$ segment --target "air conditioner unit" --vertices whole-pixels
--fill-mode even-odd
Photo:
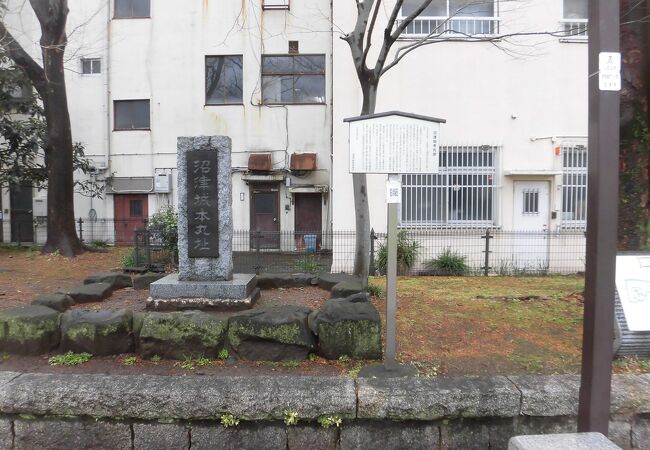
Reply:
[[[155,175],[154,193],[171,193],[171,174],[165,173],[159,173]]]

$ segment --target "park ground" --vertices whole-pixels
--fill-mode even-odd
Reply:
[[[421,376],[445,376],[534,373],[548,374],[580,372],[584,278],[577,276],[544,276],[540,277],[400,277],[398,283],[398,358],[417,367]],[[20,249],[13,247],[0,247],[0,309],[29,304],[34,296],[74,286],[94,272],[120,270],[122,258],[127,250],[123,248],[111,248],[102,253],[87,253],[74,258],[42,254],[36,249]],[[197,373],[291,373],[332,375],[344,373],[354,375],[364,363],[352,361],[327,361],[321,358],[308,361],[283,363],[206,361],[144,361],[129,356],[96,358],[79,367],[48,367],[47,357],[21,357],[2,355],[0,370],[24,370],[117,373],[134,373],[141,372],[167,374],[192,372]],[[316,287],[265,291],[260,302],[262,306],[292,303],[317,308],[329,295]],[[78,305],[83,308],[130,308],[142,311],[148,292],[124,289],[100,304]],[[650,372],[650,361],[633,359],[615,361],[615,372]],[[384,305],[383,287],[385,278],[371,278],[370,284],[379,286],[373,301],[383,315]]]

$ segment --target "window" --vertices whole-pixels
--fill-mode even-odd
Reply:
[[[563,20],[560,22],[565,33],[565,38],[568,38],[572,40],[577,40],[581,39],[585,40],[588,36],[588,32],[587,28],[588,24],[588,0],[563,0]]]
[[[263,3],[263,9],[289,9],[289,0],[264,0]]]
[[[129,203],[129,208],[130,216],[131,218],[136,217],[142,217],[143,215],[143,204],[142,200],[130,200]]]
[[[422,13],[405,29],[404,35],[417,37],[430,36],[435,37],[447,34],[457,34],[462,36],[485,35],[497,34],[499,21],[496,6],[497,0],[478,1],[474,0],[433,0]],[[406,18],[417,10],[422,4],[422,0],[404,0],[401,12],[401,17]]]
[[[523,206],[522,210],[524,215],[539,215],[539,189],[529,189],[523,191]]]
[[[264,104],[320,104],[325,103],[325,55],[290,55],[288,56],[262,56],[262,95]]]
[[[402,187],[401,226],[486,226],[494,224],[496,186],[495,181],[496,170],[497,148],[489,146],[456,146],[452,147],[440,147],[440,170],[438,174],[402,175]]]
[[[233,104],[242,104],[243,69],[242,56],[206,56],[206,105]]]
[[[150,128],[150,100],[122,100],[114,102],[114,110],[115,130],[146,130]]]
[[[562,219],[561,226],[564,228],[578,228],[583,229],[586,225],[587,203],[587,148],[583,145],[565,145],[561,147],[563,165],[562,186]]]
[[[114,18],[150,18],[150,0],[115,0],[115,7]]]
[[[81,61],[82,70],[82,74],[97,74],[101,73],[101,60],[98,58],[82,58]]]

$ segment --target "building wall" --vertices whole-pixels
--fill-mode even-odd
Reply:
[[[113,2],[104,0],[71,0],[69,4],[67,81],[73,138],[85,145],[87,155],[101,168],[96,177],[152,177],[157,173],[173,174],[172,189],[169,194],[149,194],[149,214],[163,205],[176,205],[176,138],[187,135],[229,135],[233,142],[233,203],[235,228],[249,228],[249,188],[242,180],[250,152],[272,152],[275,170],[288,172],[290,153],[317,153],[318,171],[297,177],[287,173],[292,185],[330,185],[331,113],[331,25],[329,0],[292,3],[291,11],[262,9],[262,0],[244,2],[184,1],[182,7],[171,7],[169,2],[151,1],[151,19],[113,19]],[[289,40],[298,40],[301,54],[324,54],[327,64],[326,105],[291,105],[272,107],[262,105],[260,84],[261,54],[288,54]],[[243,104],[228,106],[205,106],[205,59],[206,55],[243,55]],[[151,99],[151,129],[138,131],[113,131],[113,100]],[[38,59],[38,25],[28,5],[10,18],[22,31],[19,39]],[[76,216],[88,217],[91,208],[95,210],[99,219],[113,218],[113,197],[110,193],[102,199],[75,198]],[[283,229],[291,229],[293,225],[292,197],[281,183],[281,223]],[[99,75],[81,75],[81,58],[101,58],[102,69]],[[323,222],[328,221],[330,201],[323,205]],[[24,2],[16,1],[9,5],[16,13]],[[320,32],[307,34],[304,30],[315,30]]]
[[[479,42],[441,42],[419,48],[406,57],[381,79],[376,111],[400,110],[447,119],[441,130],[441,145],[495,145],[501,148],[501,166],[497,168],[498,188],[495,224],[505,229],[511,229],[513,218],[513,180],[547,180],[551,182],[550,211],[560,211],[562,177],[552,174],[561,171],[562,161],[553,149],[567,142],[586,142],[587,128],[587,44],[572,42],[560,42],[559,38],[546,35],[515,37],[495,43]],[[352,190],[352,178],[348,173],[348,130],[342,119],[360,114],[362,99],[346,41],[334,40],[334,130],[333,205],[335,229],[353,229],[354,223],[352,196],[346,194]],[[535,31],[557,31],[562,17],[562,0],[531,0],[526,2],[501,2],[501,34]],[[378,232],[386,228],[385,176],[368,176],[371,224]],[[356,12],[352,2],[335,2],[333,16],[338,28],[345,30],[353,29]],[[558,216],[548,224],[551,230],[560,225]],[[397,41],[396,48],[409,42]],[[390,8],[394,2],[387,2],[385,8]],[[506,175],[514,171],[522,175]]]

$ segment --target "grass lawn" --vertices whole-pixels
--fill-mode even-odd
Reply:
[[[421,376],[537,373],[578,373],[580,369],[583,307],[581,301],[584,279],[576,276],[549,276],[545,277],[399,277],[398,282],[398,359],[418,366]],[[34,296],[79,284],[86,276],[99,271],[118,270],[126,248],[110,248],[106,253],[86,253],[75,258],[41,254],[36,250],[0,247],[0,309],[29,304]],[[318,358],[314,361],[305,361],[295,365],[271,363],[239,363],[239,369],[216,362],[214,370],[234,373],[238,370],[255,372],[261,370],[311,374],[347,373],[353,376],[365,362],[349,361],[328,361]],[[123,367],[120,357],[95,358],[78,369],[106,372],[121,370],[174,372],[180,370],[173,361],[150,364],[140,361],[132,367]],[[47,358],[27,358],[11,357],[9,361],[0,361],[0,370],[23,370],[30,367],[47,368]],[[650,360],[625,359],[614,362],[616,372],[650,372]],[[282,295],[299,297],[282,300],[283,305],[306,295],[297,289]],[[383,315],[385,298],[374,296],[373,301]],[[123,293],[146,300],[147,291],[127,291]],[[385,288],[385,278],[371,278],[370,283]],[[325,292],[321,299],[312,299],[318,304],[329,296]]]
[[[398,358],[404,361],[413,361],[423,373],[455,375],[466,374],[562,373],[579,372],[580,366],[583,306],[572,294],[583,291],[584,279],[576,276],[549,276],[545,277],[401,277],[398,281]],[[385,286],[385,278],[373,278],[370,283]],[[376,303],[383,315],[384,299],[378,299]]]

